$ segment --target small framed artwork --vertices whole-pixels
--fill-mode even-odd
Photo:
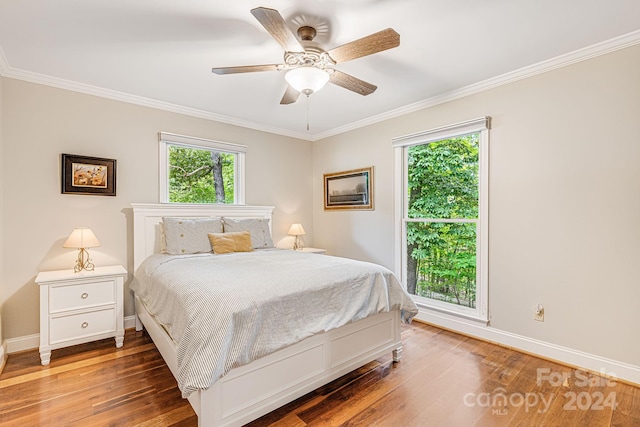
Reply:
[[[76,194],[114,196],[116,195],[116,160],[103,158],[91,157],[67,154],[62,154],[61,175],[62,175],[61,186],[61,190],[62,194]]]
[[[324,210],[345,210],[349,209],[374,210],[373,199],[373,166],[364,168],[334,173],[324,174]]]

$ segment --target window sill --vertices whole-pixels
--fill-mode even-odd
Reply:
[[[416,317],[416,320],[421,320],[428,323],[443,324],[464,324],[472,326],[488,326],[489,320],[463,313],[438,307],[430,306],[420,302],[415,302],[419,309],[419,313]]]

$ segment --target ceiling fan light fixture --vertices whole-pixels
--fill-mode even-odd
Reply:
[[[312,66],[303,66],[289,70],[285,75],[285,79],[292,88],[308,96],[313,93],[323,88],[330,78],[329,73],[319,68]]]

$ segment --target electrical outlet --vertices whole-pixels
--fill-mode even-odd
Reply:
[[[544,308],[542,304],[537,304],[534,308],[533,319],[537,321],[544,322]]]

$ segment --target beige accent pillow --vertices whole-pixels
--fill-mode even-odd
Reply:
[[[218,233],[209,233],[208,235],[214,254],[221,254],[237,252],[249,252],[253,250],[251,242],[251,235],[247,230],[242,232]]]

